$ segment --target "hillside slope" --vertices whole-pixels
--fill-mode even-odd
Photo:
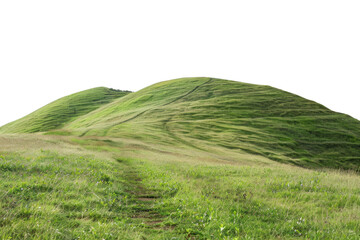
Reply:
[[[79,136],[95,136],[118,137],[139,140],[156,144],[168,145],[217,153],[219,149],[224,153],[232,151],[259,155],[280,162],[290,163],[311,168],[324,167],[354,169],[358,170],[360,165],[360,122],[344,114],[336,113],[317,103],[287,92],[268,86],[250,84],[213,78],[182,78],[158,83],[110,102],[101,107],[85,104],[86,108],[80,113],[70,109],[66,100],[61,100],[55,105],[53,103],[22,119],[1,128],[0,132],[33,132],[59,128],[68,133]],[[61,108],[66,112],[64,121],[56,122],[61,118],[54,114],[49,114],[49,110]],[[81,102],[76,99],[72,99],[71,103],[77,103],[82,106]]]
[[[61,98],[16,121],[10,123],[0,128],[0,133],[30,133],[46,131],[62,127],[65,124],[75,118],[92,111],[103,105],[108,103],[117,98],[124,96],[130,92],[110,89],[103,87],[99,87],[79,92],[62,98]]]
[[[168,144],[180,144],[207,151],[211,151],[212,147],[219,146],[231,150],[263,155],[273,160],[311,167],[336,167],[356,169],[360,166],[360,122],[346,115],[334,112],[321,105],[298,96],[269,86],[256,85],[218,79],[206,78],[186,78],[162,82],[128,95],[77,119],[68,125],[66,129],[80,135],[90,135],[137,138],[146,141]]]

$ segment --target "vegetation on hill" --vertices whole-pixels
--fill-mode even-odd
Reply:
[[[166,144],[178,144],[211,152],[213,146],[222,146],[233,151],[241,151],[264,156],[276,161],[290,163],[311,168],[325,167],[355,169],[360,168],[360,122],[344,114],[334,112],[321,105],[293,94],[268,86],[257,85],[225,80],[208,78],[184,78],[158,83],[137,92],[130,94],[86,115],[79,117],[64,128],[79,135],[90,135],[134,138]]]
[[[50,104],[21,119],[0,128],[0,133],[26,133],[52,130],[47,134],[90,136],[124,137],[168,145],[176,145],[209,151],[218,146],[224,147],[229,150],[257,154],[279,162],[290,163],[310,168],[320,168],[327,167],[360,170],[360,122],[344,114],[334,112],[321,105],[293,94],[272,87],[211,78],[182,78],[158,83],[133,93],[104,88],[95,88],[65,97]]]
[[[108,103],[117,98],[124,96],[130,92],[126,91],[120,91],[103,87],[99,87],[80,92],[61,98],[16,121],[10,123],[0,128],[0,133],[27,133],[42,132],[63,127],[68,122],[80,116],[90,112],[98,108],[103,105]]]

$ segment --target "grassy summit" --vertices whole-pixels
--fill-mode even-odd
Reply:
[[[10,123],[0,128],[0,133],[28,133],[41,132],[59,128],[68,122],[78,117],[94,110],[101,106],[110,102],[116,98],[126,95],[129,92],[123,91],[119,91],[102,87],[98,87],[70,95],[57,100],[18,120]]]

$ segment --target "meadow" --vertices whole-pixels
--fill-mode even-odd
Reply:
[[[51,136],[29,136],[3,135],[1,141],[3,147],[0,158],[0,216],[0,239],[7,239],[360,239],[360,176],[354,172],[335,170],[312,170],[278,163],[261,158],[253,159],[250,154],[241,158],[235,153],[229,155],[227,161],[220,156],[186,148],[165,152],[158,146],[145,144],[139,141],[107,138],[82,138]],[[36,137],[36,146],[31,145]],[[112,151],[115,146],[119,151]]]

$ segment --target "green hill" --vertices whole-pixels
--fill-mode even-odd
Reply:
[[[126,239],[130,240],[191,239],[360,239],[360,181],[359,170],[360,122],[346,115],[334,112],[314,102],[275,88],[211,78],[184,78],[158,83],[134,93],[122,92],[104,88],[92,89],[60,99],[19,120],[0,128],[1,133],[19,133],[0,135],[0,239]],[[328,168],[346,168],[354,171],[334,169]]]
[[[108,103],[117,98],[124,96],[130,92],[124,91],[120,91],[103,87],[99,87],[77,93],[64,97],[49,104],[26,116],[16,121],[10,123],[0,128],[0,133],[29,133],[40,132],[60,128],[70,121],[80,116],[90,112],[98,108],[103,105]]]
[[[360,122],[346,115],[334,112],[321,105],[298,96],[272,87],[211,78],[182,78],[158,83],[118,99],[100,108],[86,105],[85,109],[80,112],[67,105],[70,101],[62,99],[41,109],[26,117],[2,128],[2,132],[29,132],[42,131],[62,127],[62,131],[68,132],[80,136],[106,136],[138,139],[147,142],[169,145],[177,145],[212,152],[217,147],[222,147],[230,151],[234,151],[260,155],[276,161],[290,163],[307,167],[328,167],[352,169],[357,169],[360,165]],[[66,118],[57,123],[59,117],[49,111],[57,108],[53,106],[64,109]],[[82,104],[76,98],[70,102]],[[94,96],[89,92],[88,96]]]
[[[321,105],[298,96],[269,86],[264,86],[211,78],[187,78],[163,82],[156,84],[117,100],[102,108],[81,117],[69,124],[66,128],[80,135],[117,136],[141,139],[145,141],[187,145],[187,146],[210,151],[212,146],[221,146],[231,150],[263,155],[273,160],[284,162],[290,162],[298,165],[310,167],[331,167],[358,168],[360,164],[360,122],[346,115],[334,112]]]

